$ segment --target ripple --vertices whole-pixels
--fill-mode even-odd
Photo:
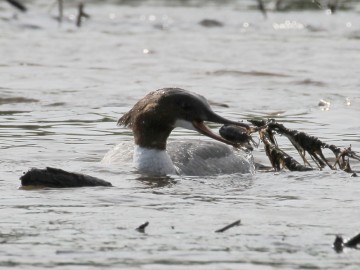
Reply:
[[[0,96],[0,105],[6,104],[23,103],[32,103],[39,102],[39,100],[30,98],[21,97],[17,97],[1,98]]]
[[[229,70],[225,69],[223,70],[217,70],[209,72],[206,72],[207,75],[224,76],[246,76],[265,77],[292,77],[289,75],[285,74],[268,72],[264,71],[249,71]]]

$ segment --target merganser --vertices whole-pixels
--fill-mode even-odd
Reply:
[[[133,152],[133,164],[139,173],[155,176],[180,174],[189,175],[210,175],[236,173],[253,173],[254,167],[251,154],[234,149],[228,145],[239,147],[236,143],[227,140],[214,133],[205,125],[204,121],[222,124],[230,124],[240,126],[246,129],[251,128],[244,123],[232,121],[219,116],[211,109],[209,104],[203,96],[178,88],[165,88],[151,92],[136,103],[130,111],[126,113],[118,120],[118,124],[132,129],[134,137],[135,146]],[[166,142],[172,130],[179,127],[196,131],[222,143],[194,140],[183,142]],[[121,147],[116,147],[104,156],[103,163],[113,163],[125,154],[121,152]]]

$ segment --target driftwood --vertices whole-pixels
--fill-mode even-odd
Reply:
[[[104,186],[111,187],[112,185],[111,183],[98,178],[83,174],[70,172],[55,168],[48,167],[45,169],[41,169],[33,168],[20,177],[22,187],[27,188],[33,187],[36,188],[50,187],[51,188],[64,188],[81,187],[85,187]]]

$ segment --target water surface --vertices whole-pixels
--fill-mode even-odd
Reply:
[[[243,120],[254,117],[275,117],[289,127],[307,132],[340,147],[352,146],[356,150],[360,150],[360,79],[360,17],[357,9],[339,12],[332,17],[319,10],[299,12],[273,13],[265,21],[258,11],[244,8],[241,4],[175,6],[141,3],[136,6],[92,3],[84,7],[92,17],[78,30],[74,25],[75,7],[65,8],[66,18],[61,26],[51,17],[57,13],[45,1],[35,1],[30,11],[14,18],[12,9],[1,2],[0,65],[1,80],[0,91],[1,140],[0,181],[0,266],[19,269],[170,269],[359,269],[359,252],[353,249],[337,255],[330,246],[338,232],[349,238],[359,232],[359,180],[341,171],[261,173],[253,175],[226,175],[210,177],[178,177],[151,179],[138,175],[128,163],[115,167],[104,166],[99,162],[106,152],[118,143],[133,140],[129,130],[115,126],[117,119],[149,91],[164,87],[181,87],[204,95],[211,101],[229,106],[212,106],[217,113],[235,120]],[[19,189],[19,176],[29,168],[51,166],[90,174],[111,181],[115,188],[48,189],[28,191]],[[173,132],[171,139],[206,138],[192,132],[179,129]],[[223,27],[205,28],[198,23],[204,19],[213,19],[223,23]],[[238,219],[242,220],[242,225],[220,234],[214,231]],[[286,139],[280,137],[279,142],[292,156],[297,154]],[[144,235],[134,229],[147,220],[150,224]],[[260,146],[253,155],[266,164],[266,157]],[[321,99],[330,102],[330,106],[317,106]],[[360,169],[359,163],[353,163],[354,168]]]

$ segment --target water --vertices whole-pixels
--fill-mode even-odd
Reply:
[[[244,8],[245,4],[169,6],[164,4],[141,2],[135,6],[91,3],[84,8],[92,17],[78,30],[74,25],[75,7],[65,8],[66,19],[61,27],[51,16],[56,14],[56,9],[49,10],[48,1],[35,1],[30,12],[13,17],[14,10],[1,2],[0,65],[1,82],[0,91],[1,138],[0,185],[0,266],[5,268],[28,269],[240,269],[358,269],[360,265],[358,250],[350,250],[337,255],[330,246],[338,232],[349,238],[359,232],[359,180],[341,171],[261,173],[254,175],[228,175],[209,177],[178,177],[155,179],[140,177],[127,162],[121,167],[103,167],[99,162],[106,152],[118,143],[133,140],[130,131],[116,126],[117,119],[148,91],[169,86],[181,87],[204,95],[211,101],[226,104],[230,107],[212,106],[220,115],[237,120],[258,116],[275,117],[291,128],[302,130],[341,147],[352,145],[354,150],[360,150],[360,79],[360,24],[359,7],[330,16],[321,11],[271,13],[266,21],[258,11]],[[99,188],[19,190],[19,176],[29,168],[51,166],[90,174],[113,182],[114,188]],[[173,132],[171,139],[206,138],[192,132],[179,129]],[[223,23],[225,27],[207,28],[198,24],[203,19],[215,19]],[[239,219],[243,224],[220,234],[213,231]],[[280,138],[279,143],[295,157],[297,153],[285,139]],[[260,148],[253,153],[257,159],[266,163],[266,156]],[[146,221],[150,223],[144,235],[134,229]],[[321,99],[331,102],[329,107],[317,106]],[[354,168],[359,169],[359,163],[354,162]]]

